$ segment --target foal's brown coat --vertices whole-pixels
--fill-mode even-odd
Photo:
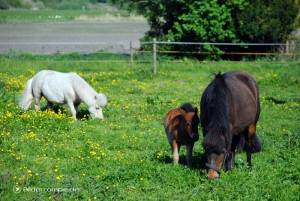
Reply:
[[[168,112],[166,116],[164,125],[167,137],[172,149],[173,157],[173,163],[177,164],[179,161],[179,151],[181,145],[186,145],[187,153],[186,157],[188,166],[192,166],[192,153],[194,142],[199,139],[198,128],[199,121],[198,112],[197,108],[192,107],[190,104],[185,104],[179,108],[173,109]]]

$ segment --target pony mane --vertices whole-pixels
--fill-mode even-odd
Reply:
[[[195,112],[195,108],[189,103],[185,103],[179,108],[187,112]]]
[[[219,72],[219,73],[214,75],[215,77],[214,81],[213,81],[211,86],[211,90],[208,90],[208,94],[206,96],[206,100],[208,104],[208,105],[207,109],[210,111],[206,111],[211,115],[207,115],[211,117],[207,122],[208,123],[207,127],[212,129],[213,136],[214,135],[220,135],[222,132],[225,138],[226,148],[229,149],[231,145],[232,137],[230,134],[230,129],[231,117],[229,109],[229,105],[230,97],[227,95],[231,93],[230,92],[228,88],[223,75]]]
[[[97,92],[81,77],[76,73],[70,73],[70,74],[74,89],[75,89],[76,93],[82,101],[86,103],[89,106],[95,105],[96,104],[95,97],[97,94]]]
[[[72,80],[74,84],[79,85],[79,87],[83,87],[87,90],[92,92],[93,93],[98,93],[90,86],[91,85],[87,83],[86,80],[85,80],[80,76],[76,73],[70,73],[70,76],[72,76]],[[86,92],[87,91],[83,92],[86,93]]]

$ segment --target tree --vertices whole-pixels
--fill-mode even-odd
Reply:
[[[150,30],[146,35],[144,39],[149,40],[155,37],[159,40],[165,40],[187,42],[240,42],[249,43],[253,42],[258,43],[275,43],[284,42],[292,30],[298,11],[299,0],[202,0],[200,1],[186,0],[127,0],[130,4],[129,8],[138,10],[136,11],[145,16],[150,26]],[[227,50],[226,47],[216,47],[206,46],[201,48],[206,51]],[[190,46],[186,47],[172,46],[172,50],[179,50],[192,48],[194,50],[200,47],[194,47]],[[248,47],[248,51],[252,51],[252,47]],[[263,50],[267,50],[271,47],[267,47]]]
[[[292,0],[249,0],[249,3],[245,10],[237,15],[235,14],[235,23],[237,34],[241,41],[249,42],[264,43],[275,43],[284,42],[293,29],[293,23],[297,15],[298,11],[296,6]]]
[[[231,16],[231,12],[234,10],[242,10],[244,5],[244,0],[226,1],[222,2],[217,0],[205,0],[201,1],[185,0],[156,0],[148,1],[130,0],[131,4],[130,8],[136,9],[139,13],[144,15],[150,26],[150,30],[146,34],[143,40],[150,40],[155,37],[159,40],[170,41],[193,42],[237,42],[238,40],[235,33],[234,22]],[[164,49],[187,51],[187,50],[200,51],[218,51],[218,48],[207,45],[203,47],[197,46],[165,46]]]
[[[298,13],[295,19],[293,26],[294,29],[300,28],[300,0],[294,0],[295,4],[298,9]]]

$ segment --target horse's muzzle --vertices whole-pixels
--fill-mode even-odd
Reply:
[[[206,167],[219,173],[221,172],[221,168],[219,168],[215,166],[208,163],[205,164]]]
[[[209,169],[208,171],[207,178],[210,179],[215,179],[220,178],[220,173],[219,172],[212,169]]]
[[[233,154],[229,152],[226,152],[223,160],[222,165],[221,167],[216,167],[218,166],[208,163],[207,163],[204,165],[208,168],[208,172],[207,176],[210,180],[211,179],[219,178],[222,170],[224,167],[226,171],[228,169],[227,164],[228,159],[230,161],[232,160],[232,156]]]

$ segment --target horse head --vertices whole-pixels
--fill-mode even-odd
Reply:
[[[189,135],[191,140],[194,142],[199,140],[198,127],[199,123],[198,110],[196,106],[193,110],[194,111],[185,111],[185,115],[184,115],[186,120],[186,124],[185,126],[186,130]]]
[[[95,104],[89,107],[89,109],[88,109],[92,118],[98,118],[102,120],[103,119],[104,119],[103,115],[102,108],[103,107],[107,104],[107,98],[105,94],[101,93],[96,95],[95,96]]]
[[[204,148],[207,160],[206,165],[207,169],[208,167],[208,172],[207,176],[210,180],[211,179],[219,178],[223,167],[225,171],[229,170],[231,166],[231,154],[229,149],[228,151],[228,141],[227,137],[222,129],[217,129],[217,130],[213,128],[206,129],[208,128],[203,128],[204,139],[203,140],[202,145]]]

